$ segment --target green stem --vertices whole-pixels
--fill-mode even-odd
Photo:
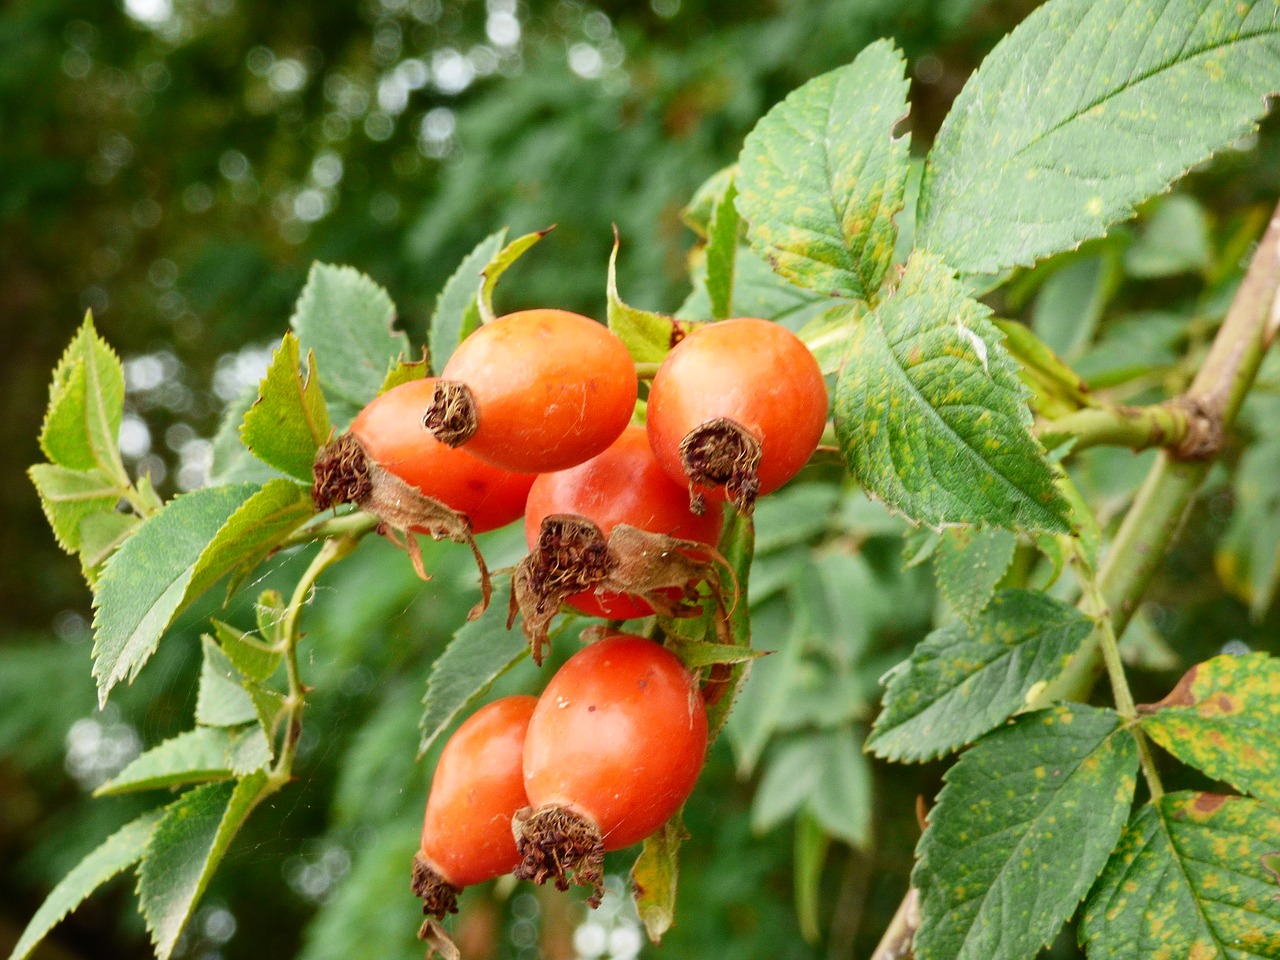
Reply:
[[[655,376],[657,371],[661,364],[657,362],[636,362],[635,367],[637,378],[641,380],[651,380]]]
[[[350,553],[359,542],[357,537],[326,540],[298,582],[284,615],[281,636],[287,675],[287,691],[283,721],[285,730],[283,741],[278,758],[270,773],[266,792],[274,792],[289,782],[301,732],[301,720],[307,689],[301,680],[296,647],[300,638],[298,626],[302,610],[310,598],[317,579],[324,570]]]
[[[1176,404],[1158,404],[1149,406],[1133,407],[1120,405],[1091,407],[1079,410],[1053,420],[1040,422],[1036,428],[1037,435],[1044,439],[1052,437],[1072,437],[1076,440],[1073,450],[1102,445],[1126,447],[1137,450],[1153,447],[1177,447],[1183,443],[1192,427],[1187,410]]]
[[[378,522],[374,515],[355,510],[344,514],[321,516],[294,532],[282,542],[282,548],[307,544],[321,539],[339,539],[351,537],[357,539],[374,530]]]

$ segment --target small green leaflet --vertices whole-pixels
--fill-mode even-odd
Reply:
[[[257,719],[257,712],[253,701],[243,684],[241,676],[225,653],[208,635],[202,637],[203,658],[196,709],[196,722],[202,725],[225,727],[235,727]]]
[[[466,708],[489,690],[493,683],[529,653],[529,644],[521,632],[506,629],[504,605],[494,603],[476,620],[463,626],[433,664],[423,701],[424,711],[420,726],[423,731],[418,754],[423,755],[435,741]]]
[[[1210,268],[1213,258],[1209,219],[1205,209],[1192,197],[1182,193],[1160,199],[1136,240],[1124,253],[1124,270],[1130,277],[1150,279],[1192,272],[1202,274]]]
[[[162,511],[147,519],[108,561],[94,596],[94,675],[98,682],[100,706],[112,687],[123,679],[132,680],[154,651],[163,632],[179,610],[199,591],[192,589],[202,555],[226,523],[260,489],[250,483],[206,488],[174,498]],[[199,571],[206,587],[223,572],[205,568]]]
[[[733,311],[738,316],[759,318],[781,323],[794,331],[833,307],[851,309],[858,301],[836,299],[790,283],[773,271],[766,261],[745,244],[739,244],[735,253],[732,298]],[[706,285],[706,257],[699,263],[695,263],[690,272],[693,289],[675,314],[682,321],[711,322],[715,313]]]
[[[138,757],[114,777],[95,791],[95,796],[180,786],[196,783],[229,779],[266,767],[271,758],[266,739],[260,726],[255,723],[237,730],[219,727],[200,727],[167,740]]]
[[[914,649],[912,656],[886,675],[885,705],[875,723],[866,747],[878,756],[897,761],[921,761],[936,758],[967,743],[1000,724],[1027,703],[1027,694],[1038,684],[1058,674],[1071,655],[1092,632],[1094,622],[1077,610],[1042,593],[1020,590],[1001,591],[971,624],[958,619],[930,634]]]
[[[104,883],[131,866],[140,859],[160,818],[160,811],[149,811],[119,830],[88,855],[54,888],[28,924],[8,960],[25,960],[51,929]]]
[[[285,335],[259,388],[258,398],[246,414],[239,432],[243,443],[260,460],[305,483],[312,481],[312,467],[317,450],[328,441],[332,428],[317,374],[314,350],[307,353],[305,379],[300,370],[300,349],[297,336],[291,332]]]
[[[730,605],[728,626],[730,643],[743,648],[751,648],[751,619],[748,590],[750,571],[754,553],[754,528],[752,518],[729,510],[719,545],[720,554],[733,571],[733,577],[724,576],[725,601]],[[723,679],[715,681],[721,686],[714,693],[710,687],[703,687],[714,699],[707,705],[708,735],[708,750],[719,736],[751,670],[754,660],[748,659],[728,666]],[[732,592],[736,584],[736,597]]]
[[[84,322],[55,369],[50,389],[50,401],[40,435],[40,447],[52,463],[74,470],[97,469],[124,487],[128,482],[118,451],[117,439],[123,415],[124,377],[120,360],[108,344],[99,337],[88,313]]]
[[[730,178],[715,201],[709,223],[709,234],[705,249],[706,265],[705,282],[711,305],[713,320],[723,320],[732,316],[736,257],[738,246],[740,219],[735,205],[736,191],[734,180]]]
[[[81,567],[87,583],[92,589],[96,586],[104,563],[142,521],[136,514],[113,511],[93,514],[81,521],[79,528]]]
[[[212,440],[212,462],[210,466],[210,483],[216,485],[243,482],[265,483],[269,479],[279,475],[276,471],[255,457],[246,449],[239,435],[245,416],[257,400],[257,388],[250,387],[228,403],[223,410],[219,426]]]
[[[1236,469],[1234,481],[1235,504],[1228,529],[1218,544],[1215,565],[1221,578],[1230,590],[1247,602],[1253,620],[1260,620],[1271,607],[1280,583],[1280,436],[1265,435],[1245,449]]]
[[[482,322],[488,322],[496,318],[493,303],[493,296],[499,279],[522,255],[554,229],[554,226],[540,231],[522,235],[504,246],[482,269],[477,308]]]
[[[959,616],[971,622],[987,605],[1012,562],[1017,545],[1017,536],[1007,530],[962,528],[944,531],[934,557],[937,584],[946,601]]]
[[[616,279],[616,264],[620,240],[615,228],[615,242],[610,256],[607,279],[607,326],[625,345],[636,363],[657,363],[662,361],[675,344],[689,332],[692,324],[667,315],[633,307],[625,303],[618,293]]]
[[[1194,165],[1253,130],[1266,111],[1265,95],[1280,90],[1280,20],[1274,0],[1051,0],[1032,13],[994,49],[957,98],[934,143],[921,188],[917,242],[963,273],[991,273],[1072,248],[1132,214],[1135,204],[1160,191]]]
[[[363,274],[350,267],[314,263],[290,321],[303,349],[314,354],[318,364],[320,382],[329,401],[339,401],[346,409],[339,411],[345,416],[359,410],[376,395],[389,367],[411,353],[407,336],[392,329],[396,314],[394,304],[385,290]]]
[[[825,834],[839,838],[855,848],[865,848],[870,840],[872,820],[872,775],[869,763],[861,751],[861,737],[850,725],[810,732],[784,742],[770,757],[753,800],[751,818],[753,830],[763,834],[800,810],[804,810],[821,825]]]
[[[984,737],[951,768],[920,843],[912,884],[920,889],[921,923],[914,944],[917,960],[1025,960],[1049,943],[1105,865],[1124,827],[1132,800],[1138,763],[1136,743],[1113,711],[1072,704],[1024,715],[1012,725]]]
[[[82,547],[82,525],[90,517],[113,513],[122,496],[120,485],[95,468],[84,470],[73,470],[54,464],[37,464],[29,468],[29,474],[39,494],[42,507],[53,531],[58,545],[68,553],[77,553]]]
[[[797,284],[827,294],[873,302],[892,258],[896,234],[893,218],[902,207],[908,168],[908,137],[893,138],[893,127],[908,114],[904,59],[890,42],[881,40],[865,48],[852,63],[809,81],[772,109],[747,136],[739,159],[738,208],[748,222],[748,241],[783,276]]]
[[[1164,748],[1184,762],[1280,809],[1280,661],[1261,652],[1238,657],[1224,654],[1192,667],[1165,699],[1156,704],[1140,707],[1143,729]]]
[[[415,361],[400,360],[392,363],[379,390],[379,395],[402,385],[426,377],[429,371],[429,363],[424,354],[423,359]]]
[[[213,620],[214,636],[223,652],[238,672],[251,681],[261,683],[270,677],[278,667],[283,657],[283,651],[266,643],[253,635],[238,630],[218,620]],[[260,600],[258,606],[259,611],[273,609]],[[278,628],[268,623],[267,627],[273,634]]]
[[[680,846],[689,836],[680,813],[678,812],[654,834],[645,840],[640,854],[632,868],[632,890],[637,910],[650,941],[656,944],[673,925],[679,868],[678,855]]]
[[[255,773],[234,784],[213,784],[192,789],[165,809],[163,818],[153,832],[140,868],[138,890],[141,911],[146,921],[158,960],[168,960],[184,927],[233,838],[261,796],[268,782],[265,774]]]
[[[439,293],[428,330],[428,341],[432,369],[439,374],[458,345],[480,325],[477,298],[481,282],[481,273],[503,246],[507,232],[505,227],[482,240],[463,260]]]
[[[681,212],[681,219],[699,238],[706,240],[710,232],[710,222],[715,205],[724,194],[727,184],[733,180],[738,172],[735,164],[723,168],[712,175],[697,188],[689,202]]]
[[[898,290],[857,325],[857,332],[834,395],[835,430],[850,470],[867,491],[893,510],[930,527],[983,522],[1016,530],[1070,532],[1069,509],[1058,490],[1042,447],[1030,432],[1032,418],[1015,365],[1004,350],[986,307],[971,299],[936,256],[913,254]]]
[[[1198,960],[1235,960],[1280,956],[1280,813],[1248,798],[1178,791],[1140,809],[1128,825],[1118,847],[1088,899],[1079,938],[1093,960],[1147,960],[1152,957],[1191,958]]]
[[[840,301],[803,325],[797,334],[813,354],[823,374],[828,375],[838,373],[844,365],[846,356],[856,336],[858,326],[863,320],[866,310],[866,306],[855,301]]]

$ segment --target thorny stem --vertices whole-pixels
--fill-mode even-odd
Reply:
[[[280,642],[286,666],[288,690],[282,720],[285,732],[278,759],[272,768],[264,794],[276,791],[289,782],[301,732],[301,717],[305,704],[306,688],[300,678],[297,651],[299,636],[298,625],[302,609],[310,599],[316,580],[325,569],[351,552],[359,542],[358,535],[326,540],[298,582],[284,615]]]
[[[1206,418],[1214,426],[1217,439],[1231,426],[1280,327],[1280,206],[1276,207],[1242,283],[1202,365],[1183,399],[1187,408]],[[1211,456],[1184,460],[1168,450],[1162,451],[1147,476],[1103,560],[1096,578],[1104,609],[1109,610],[1112,638],[1123,633],[1169,548],[1184,515],[1211,466]],[[1089,639],[1031,707],[1062,700],[1086,700],[1104,666],[1102,643]],[[920,921],[910,921],[908,905],[918,902],[918,891],[910,889],[872,958],[876,960],[896,960],[913,955],[912,942]],[[1139,741],[1139,755],[1145,772],[1152,760]]]

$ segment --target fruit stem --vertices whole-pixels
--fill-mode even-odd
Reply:
[[[281,633],[281,639],[286,667],[288,692],[285,700],[286,708],[282,720],[285,732],[278,757],[271,770],[264,794],[275,792],[289,782],[301,732],[301,718],[305,703],[306,688],[301,680],[297,655],[297,645],[300,638],[298,626],[302,609],[311,599],[317,579],[328,567],[349,554],[359,543],[359,537],[347,537],[340,539],[329,539],[325,541],[298,582],[284,615]]]
[[[636,362],[635,369],[637,378],[641,380],[652,380],[656,374],[661,364],[657,362]]]
[[[360,510],[353,510],[344,514],[321,516],[295,531],[283,541],[282,548],[303,545],[319,540],[329,540],[351,538],[357,539],[374,530],[378,522],[378,518]]]

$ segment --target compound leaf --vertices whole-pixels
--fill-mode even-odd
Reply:
[[[309,351],[306,360],[306,377],[302,376],[299,341],[291,331],[285,335],[259,388],[258,397],[245,416],[239,432],[243,443],[260,460],[305,483],[312,481],[312,467],[317,450],[328,441],[332,428],[317,372],[314,351]]]
[[[138,890],[141,908],[158,960],[168,960],[184,927],[233,838],[265,789],[268,780],[264,773],[255,773],[235,783],[218,783],[195,788],[168,806],[151,836],[139,872]]]
[[[494,682],[528,654],[529,646],[521,631],[508,630],[505,623],[506,613],[501,604],[491,604],[483,615],[460,628],[433,664],[423,701],[424,711],[420,725],[422,732],[419,754],[424,754],[463,710],[488,691]]]
[[[1058,491],[1041,445],[1032,435],[1027,393],[989,318],[990,310],[971,298],[936,256],[913,254],[898,290],[859,324],[835,392],[835,430],[850,470],[867,491],[910,519],[932,527],[968,523],[985,523],[1017,530],[1069,532],[1069,508]]]
[[[1011,960],[1033,956],[1053,938],[1107,862],[1126,822],[1133,794],[1138,763],[1136,742],[1113,711],[1072,704],[1024,715],[1012,725],[987,735],[949,770],[918,849],[918,862],[911,882],[920,889],[921,925],[914,941],[918,960]]]
[[[1165,699],[1156,704],[1141,707],[1143,729],[1165,749],[1188,764],[1280,809],[1280,781],[1275,773],[1280,769],[1280,661],[1261,652],[1242,656],[1222,655],[1192,667]]]
[[[1132,214],[1135,204],[1164,189],[1172,180],[1251,130],[1266,110],[1265,96],[1280,89],[1280,20],[1273,0],[1053,0],[1032,13],[994,49],[957,98],[933,145],[921,190],[917,242],[963,273],[992,273],[1074,247]]]
[[[163,742],[135,759],[118,774],[95,791],[94,796],[180,786],[195,783],[231,779],[239,773],[247,773],[265,766],[270,760],[270,750],[260,725],[254,724],[239,730],[217,727],[199,727]]]
[[[503,247],[507,232],[504,228],[483,239],[463,260],[439,293],[428,331],[428,342],[432,369],[438,374],[461,342],[481,324],[477,302],[482,272]]]
[[[907,137],[893,138],[893,126],[907,114],[905,60],[890,42],[881,40],[865,48],[852,63],[811,80],[772,109],[747,136],[739,160],[737,208],[748,222],[748,241],[785,279],[828,295],[873,301],[891,261],[897,232],[892,219],[902,207],[909,165]]]
[[[395,307],[386,290],[352,267],[314,263],[290,321],[302,347],[313,353],[318,363],[320,383],[329,399],[343,402],[343,415],[352,414],[368,403],[378,392],[390,365],[410,355],[409,341],[403,332],[394,331]]]
[[[29,922],[8,960],[24,960],[55,925],[77,907],[100,886],[134,864],[141,858],[161,815],[161,811],[149,811],[120,829],[89,854],[61,881],[57,884]]]
[[[1184,957],[1199,960],[1239,960],[1280,956],[1280,855],[1275,838],[1280,837],[1280,814],[1253,799],[1196,792],[1175,792],[1141,808],[1130,821],[1111,860],[1088,898],[1079,937],[1093,960],[1145,960],[1152,957]]]
[[[132,680],[157,647],[160,638],[174,616],[193,597],[192,585],[199,567],[202,581],[217,579],[211,567],[201,567],[202,557],[222,528],[261,488],[247,483],[202,489],[177,497],[138,527],[106,564],[94,596],[94,675],[97,680],[100,705],[105,703],[109,690],[121,680]]]
[[[935,758],[963,745],[1000,724],[1027,703],[1027,694],[1035,685],[1056,675],[1092,630],[1094,622],[1077,610],[1042,593],[1020,590],[1001,591],[972,623],[956,620],[926,636],[909,658],[888,674],[884,704],[866,744],[878,756],[897,761],[920,761]]]

